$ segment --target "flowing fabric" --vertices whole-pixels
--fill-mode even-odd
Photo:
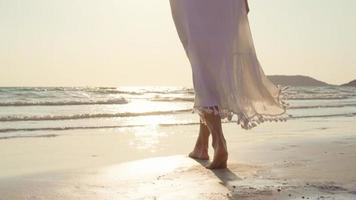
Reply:
[[[179,36],[191,65],[193,78],[193,83],[195,94],[194,106],[192,111],[198,113],[202,122],[206,124],[204,117],[204,112],[218,114],[223,118],[233,119],[233,115],[237,115],[237,122],[243,129],[249,129],[264,121],[285,121],[288,116],[286,112],[288,105],[285,101],[286,97],[284,94],[285,87],[273,84],[265,75],[257,58],[253,42],[247,15],[248,11],[247,0],[170,0],[171,10],[174,22]]]

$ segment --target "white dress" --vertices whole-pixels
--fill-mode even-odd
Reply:
[[[248,5],[246,0],[170,0],[171,10],[174,22],[179,36],[191,65],[192,71],[195,96],[193,111],[198,113],[202,122],[206,124],[204,117],[203,112],[212,112],[220,115],[222,119],[227,117],[230,121],[235,113],[237,116],[237,122],[243,129],[249,129],[264,121],[285,121],[287,118],[286,109],[289,105],[285,102],[286,96],[284,93],[285,88],[273,84],[265,75],[257,58],[248,21],[247,12]]]

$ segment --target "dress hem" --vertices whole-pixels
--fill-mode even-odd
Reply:
[[[192,109],[192,113],[198,113],[200,117],[201,122],[207,126],[207,123],[203,113],[213,113],[214,115],[218,115],[223,119],[227,118],[230,122],[235,114],[237,117],[237,122],[242,128],[247,130],[251,129],[261,123],[268,121],[272,122],[285,121],[291,116],[285,112],[290,105],[285,101],[288,99],[285,91],[289,87],[281,87],[280,85],[276,85],[279,90],[278,97],[277,96],[278,104],[283,108],[283,112],[276,114],[267,114],[257,113],[251,116],[247,116],[244,112],[237,112],[227,108],[217,108],[217,105],[207,106],[194,106]]]

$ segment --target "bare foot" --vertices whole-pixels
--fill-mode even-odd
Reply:
[[[207,126],[200,121],[200,126],[199,135],[196,142],[194,149],[188,156],[194,159],[205,160],[209,160],[208,149],[209,142],[209,138],[210,132]]]
[[[212,162],[208,165],[207,164],[206,168],[211,169],[222,169],[227,168],[228,153],[226,149],[226,147],[217,147],[215,150],[214,154],[214,158]]]
[[[194,159],[205,160],[209,160],[208,150],[206,149],[207,150],[199,149],[195,149],[189,154],[189,158],[190,157]]]

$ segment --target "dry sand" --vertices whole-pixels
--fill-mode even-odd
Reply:
[[[186,157],[193,145],[198,130],[198,126],[147,127],[119,129],[68,131],[50,132],[59,136],[53,137],[17,138],[0,140],[0,200],[35,199],[109,199],[251,199],[356,199],[356,117],[327,119],[292,120],[286,123],[274,123],[263,125],[252,131],[245,131],[232,124],[224,124],[224,129],[228,143],[229,153],[228,169],[220,170],[209,170],[204,168],[205,162],[199,162]]]

